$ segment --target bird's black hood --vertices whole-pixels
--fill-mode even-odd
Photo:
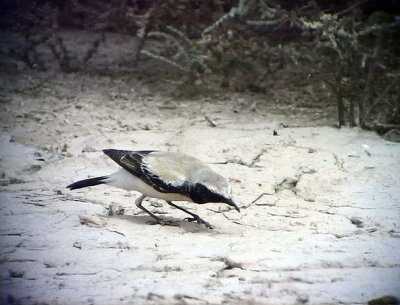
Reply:
[[[234,207],[239,213],[240,211],[239,207],[234,203],[234,202],[231,198],[227,198],[223,196],[212,191],[202,184],[201,183],[197,183],[195,184],[190,186],[190,197],[193,201],[193,202],[201,204],[208,203],[218,202],[225,203],[229,205]]]

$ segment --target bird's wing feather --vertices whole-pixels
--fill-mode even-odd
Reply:
[[[151,186],[159,192],[166,193],[177,193],[185,195],[189,195],[189,187],[187,181],[183,180],[168,180],[155,174],[152,169],[151,165],[146,162],[146,157],[156,151],[129,151],[109,149],[102,151],[106,154],[117,163],[126,170],[140,179],[147,184]]]

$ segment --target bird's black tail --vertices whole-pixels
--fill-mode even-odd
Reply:
[[[107,176],[100,176],[102,177],[98,177],[86,179],[79,181],[78,181],[67,186],[70,190],[78,189],[90,186],[96,186],[94,185],[104,184],[105,182],[104,180],[108,178]]]

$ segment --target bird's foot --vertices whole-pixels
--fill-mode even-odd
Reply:
[[[178,223],[176,222],[165,220],[163,220],[159,218],[155,219],[154,219],[148,222],[149,224],[154,225],[158,224],[164,226],[178,226]]]
[[[198,216],[197,215],[193,217],[188,217],[183,220],[186,220],[190,222],[197,222],[199,224],[204,224],[206,228],[211,229],[213,229],[212,225]]]

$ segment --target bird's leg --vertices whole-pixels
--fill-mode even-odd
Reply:
[[[144,207],[142,206],[142,202],[145,198],[147,196],[143,195],[142,194],[135,202],[136,206],[151,216],[156,222],[157,223],[161,225],[172,225],[172,223],[167,221],[164,221],[148,210]]]
[[[196,221],[199,224],[203,224],[209,229],[213,229],[212,225],[201,218],[197,215],[175,204],[170,201],[166,201],[168,204],[192,216],[191,218],[184,218],[190,222]]]

